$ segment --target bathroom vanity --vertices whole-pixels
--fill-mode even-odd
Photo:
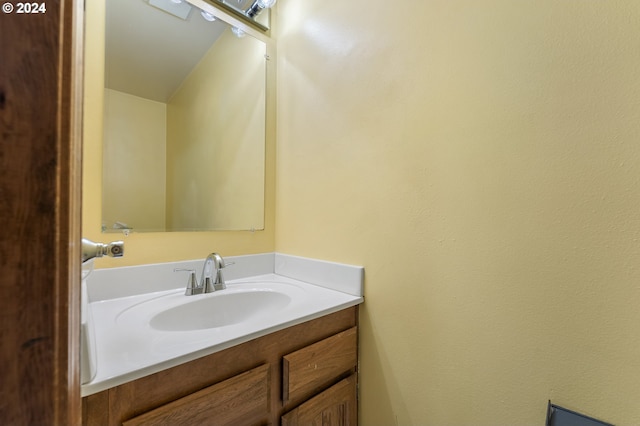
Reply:
[[[83,425],[100,425],[213,424],[220,425],[281,424],[285,425],[310,424],[317,419],[325,419],[318,424],[357,425],[357,307],[352,307],[250,341],[204,357],[106,390],[83,398]]]
[[[358,340],[358,306],[362,301],[362,268],[271,253],[270,254],[229,258],[237,269],[230,271],[226,289],[205,295],[185,296],[184,289],[165,290],[170,281],[162,271],[194,265],[153,265],[95,272],[97,280],[90,285],[89,296],[95,328],[97,374],[83,385],[83,425],[215,424],[219,425],[284,424],[357,424]],[[131,284],[156,286],[156,292],[138,294]],[[274,309],[255,304],[247,314],[237,313],[257,298]],[[111,285],[119,298],[99,293]],[[195,320],[198,315],[206,317],[206,321]],[[215,323],[211,319],[224,310]]]

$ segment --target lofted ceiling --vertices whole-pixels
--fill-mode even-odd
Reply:
[[[197,8],[193,7],[185,21],[149,4],[149,0],[107,0],[106,13],[105,58],[105,87],[148,99],[166,103],[185,78],[226,28],[227,24],[219,20],[212,22],[204,20]]]

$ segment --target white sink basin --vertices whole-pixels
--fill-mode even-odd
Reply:
[[[281,292],[266,290],[250,290],[241,292],[231,292],[219,291],[212,294],[189,296],[190,301],[163,311],[153,316],[148,324],[154,329],[162,331],[188,331],[222,327],[239,323],[255,317],[264,316],[284,308],[291,302],[291,297]]]
[[[161,294],[131,305],[121,311],[115,318],[117,324],[126,327],[131,331],[137,329],[149,332],[195,332],[234,326],[240,326],[252,322],[259,322],[266,317],[286,309],[291,303],[305,297],[305,292],[299,286],[281,283],[243,283],[241,284],[230,284],[227,289],[205,294],[185,296],[183,290]]]

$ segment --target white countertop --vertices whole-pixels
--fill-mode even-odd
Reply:
[[[275,273],[269,273],[227,280],[227,290],[222,290],[206,295],[184,296],[184,286],[152,292],[128,294],[120,297],[99,298],[88,304],[92,319],[97,357],[97,370],[94,379],[82,386],[82,396],[86,396],[181,364],[283,329],[362,303],[361,284],[355,286],[353,277],[362,280],[363,270],[356,274],[353,266],[329,263],[329,279],[326,275],[319,280],[309,275],[314,284]],[[159,330],[149,326],[148,317],[144,318],[136,314],[142,305],[146,311],[161,309],[200,298],[245,291],[255,288],[285,292],[291,296],[291,302],[277,310],[255,316],[251,319],[224,326],[184,331]],[[341,282],[335,271],[342,268],[353,276],[346,279],[353,282],[346,287],[352,293],[354,288],[359,290],[352,294],[327,287],[322,281]],[[293,264],[298,268],[306,262],[311,262],[321,269],[320,261],[276,254],[276,264]],[[280,266],[280,272],[287,271]],[[314,267],[303,270],[312,271]]]

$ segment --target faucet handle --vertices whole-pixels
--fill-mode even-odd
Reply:
[[[190,272],[190,273],[185,293],[188,296],[198,294],[203,290],[198,287],[195,269],[175,268],[173,272]]]

